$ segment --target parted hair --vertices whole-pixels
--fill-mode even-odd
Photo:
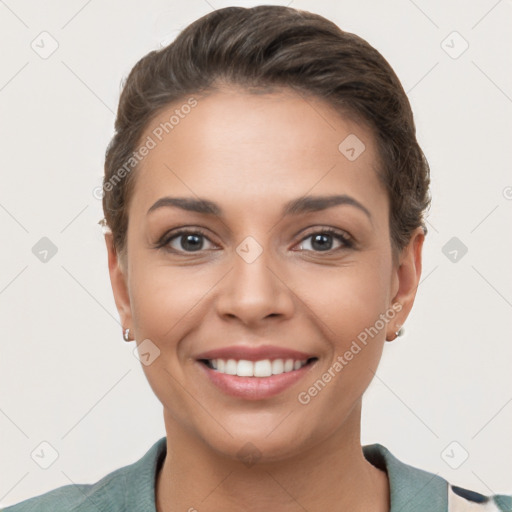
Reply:
[[[150,122],[170,104],[213,92],[224,85],[236,86],[253,93],[269,92],[282,88],[290,88],[302,95],[309,95],[323,100],[341,114],[368,127],[374,136],[378,157],[378,176],[389,196],[389,220],[391,243],[394,257],[409,243],[413,231],[421,226],[426,234],[424,215],[430,204],[430,168],[418,143],[412,111],[408,98],[396,74],[381,54],[360,36],[342,30],[337,25],[320,15],[288,7],[264,5],[251,8],[229,7],[216,10],[198,19],[183,29],[171,43],[142,57],[131,70],[122,87],[115,123],[115,133],[106,150],[103,183],[103,222],[112,233],[115,250],[120,253],[125,252],[128,221],[128,210],[137,174],[137,165],[112,187],[113,179],[137,149]]]

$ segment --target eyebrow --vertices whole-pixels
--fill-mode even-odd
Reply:
[[[306,213],[321,211],[339,205],[349,205],[357,208],[364,212],[371,222],[372,218],[370,211],[367,208],[354,198],[345,194],[341,195],[321,196],[306,196],[295,199],[288,202],[284,205],[281,215],[284,217]],[[223,217],[223,212],[219,205],[207,199],[183,197],[173,197],[168,196],[158,199],[149,209],[147,214],[157,209],[164,207],[176,207],[185,210],[219,217]]]

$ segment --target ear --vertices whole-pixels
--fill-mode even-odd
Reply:
[[[396,332],[405,322],[413,306],[422,271],[422,249],[425,235],[422,227],[418,227],[413,233],[408,244],[401,252],[398,265],[393,274],[393,284],[394,296],[390,304],[400,303],[401,307],[394,320],[389,323],[389,329],[386,340],[391,341],[396,338]]]
[[[113,241],[113,236],[110,231],[105,234],[105,239],[108,255],[108,263],[110,278],[116,306],[120,316],[121,323],[123,330],[129,327],[133,330],[131,308],[127,282],[127,274],[123,260],[115,249]]]

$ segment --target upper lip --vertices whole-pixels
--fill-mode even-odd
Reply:
[[[271,345],[252,346],[242,345],[231,346],[214,349],[199,354],[195,359],[206,359],[210,360],[219,358],[224,359],[246,360],[253,361],[268,359],[281,359],[306,360],[315,357],[314,355],[299,351]]]

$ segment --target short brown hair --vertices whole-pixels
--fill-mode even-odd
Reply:
[[[217,10],[200,18],[182,30],[174,41],[164,48],[150,52],[138,61],[125,81],[119,103],[115,125],[115,133],[107,149],[103,185],[103,207],[106,223],[112,232],[115,247],[118,252],[125,252],[128,221],[128,208],[135,181],[135,171],[123,173],[124,178],[112,187],[113,180],[136,150],[145,129],[153,118],[165,107],[190,95],[212,92],[221,83],[240,86],[249,92],[262,92],[278,87],[287,87],[324,100],[339,112],[369,126],[375,137],[379,159],[379,177],[388,192],[390,203],[389,221],[391,242],[394,256],[407,245],[414,230],[421,225],[427,234],[422,215],[430,205],[430,172],[428,163],[417,141],[412,111],[404,89],[390,65],[376,49],[357,35],[343,31],[334,23],[319,15],[287,7],[263,5],[251,8],[229,7]]]

